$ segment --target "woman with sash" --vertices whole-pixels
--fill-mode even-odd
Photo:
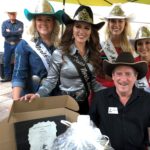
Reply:
[[[20,98],[22,96],[28,93],[36,93],[42,81],[47,75],[50,68],[51,55],[56,48],[58,44],[58,39],[60,27],[61,17],[63,11],[59,11],[55,12],[53,6],[46,0],[40,0],[37,4],[34,12],[30,12],[28,9],[24,9],[24,13],[26,18],[30,21],[32,21],[29,30],[29,38],[28,36],[26,40],[22,39],[18,45],[16,49],[16,52],[15,63],[12,82],[13,92],[13,99],[16,100]]]
[[[144,88],[146,91],[150,92],[150,30],[148,27],[144,26],[143,26],[139,28],[137,32],[136,36],[133,43],[134,43],[135,50],[136,50],[139,55],[140,56],[135,59],[136,61],[140,61],[142,60],[147,62],[148,64],[148,71],[146,75],[146,77],[145,77],[140,80],[138,80],[136,85],[140,88]]]
[[[128,38],[130,35],[130,28],[129,24],[131,17],[132,16],[127,16],[123,10],[122,11],[121,5],[116,4],[112,6],[112,9],[107,17],[105,17],[106,21],[107,21],[106,30],[106,34],[105,40],[101,40],[101,44],[102,48],[101,52],[101,56],[103,60],[106,59],[113,62],[117,57],[120,52],[130,52],[133,54],[135,54],[134,48],[132,46]],[[99,76],[97,77],[97,81],[98,81],[107,87],[110,87],[114,85],[112,80],[108,76],[104,75],[103,76]]]
[[[61,95],[69,95],[73,97],[77,101],[79,105],[79,114],[87,114],[89,109],[88,101],[89,91],[92,90],[96,92],[104,88],[100,84],[96,82],[95,78],[95,74],[101,71],[100,69],[101,62],[99,56],[100,44],[99,40],[98,31],[104,24],[103,22],[96,24],[93,23],[93,13],[90,7],[82,5],[76,10],[73,20],[67,14],[63,14],[62,17],[63,23],[67,26],[61,39],[60,48],[54,51],[52,58],[52,63],[47,77],[44,81],[39,89],[36,94],[28,94],[21,98],[21,100],[31,101],[36,98],[39,97],[47,96],[52,90],[56,85],[57,81],[60,80],[60,87],[59,85]]]

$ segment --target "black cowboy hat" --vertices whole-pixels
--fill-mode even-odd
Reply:
[[[117,58],[115,62],[109,62],[108,60],[104,60],[103,65],[104,72],[109,76],[112,76],[112,73],[114,69],[118,66],[125,65],[125,66],[129,66],[133,68],[138,72],[138,76],[137,78],[138,80],[144,77],[144,75],[145,77],[148,69],[148,66],[146,61],[141,61],[135,62],[133,57],[131,53],[129,52],[122,52]]]
[[[75,22],[75,21],[79,21],[89,23],[95,28],[98,30],[102,28],[102,27],[105,23],[106,22],[101,22],[97,24],[94,24],[93,21],[93,13],[90,7],[84,5],[80,5],[78,9],[76,11],[72,20],[65,12],[62,16],[62,20],[65,25],[71,24]]]

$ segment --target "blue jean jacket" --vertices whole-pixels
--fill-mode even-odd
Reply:
[[[35,93],[38,89],[40,85],[40,84],[36,82],[32,79],[33,75],[35,75],[39,77],[40,79],[41,80],[47,76],[47,71],[41,59],[38,55],[30,46],[25,40],[21,40],[19,44],[17,45],[15,53],[15,62],[13,75],[12,80],[12,87],[21,87],[23,88],[23,92],[22,95],[26,94],[27,93]],[[43,43],[50,53],[50,55],[55,48],[53,47],[55,46],[48,47]],[[39,39],[35,41],[37,45],[41,43],[42,41]]]

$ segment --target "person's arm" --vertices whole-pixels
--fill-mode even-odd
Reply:
[[[17,36],[22,36],[24,30],[24,26],[22,22],[18,21],[17,20],[17,25],[16,30],[12,30],[10,31],[10,35]]]
[[[7,26],[7,22],[5,20],[2,24],[2,30],[1,28],[2,32],[2,36],[5,38],[8,37],[9,33],[10,32],[7,32],[8,27]]]
[[[12,91],[13,99],[14,100],[19,100],[21,95],[22,89],[22,87],[14,87]]]
[[[28,63],[29,55],[27,51],[28,47],[29,48],[27,44],[23,39],[20,43],[20,44],[17,45],[16,50],[15,57],[15,61],[13,73],[12,79],[11,83],[12,81],[13,95],[13,99],[15,100],[19,98],[20,98],[22,90],[25,88],[27,79],[28,79],[29,73],[29,67]]]
[[[52,61],[49,72],[48,71],[48,75],[42,82],[42,84],[36,94],[31,93],[26,95],[20,99],[23,100],[28,101],[30,102],[34,100],[39,97],[44,97],[49,96],[49,95],[56,86],[59,78],[60,78],[60,72],[63,60],[62,59],[62,52],[59,50],[55,50],[53,53],[52,57]]]

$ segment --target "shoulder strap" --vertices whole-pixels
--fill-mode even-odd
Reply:
[[[92,74],[88,66],[81,56],[78,54],[74,55],[76,56],[67,55],[70,60],[72,61],[76,68],[83,83],[87,92],[88,93],[89,93],[91,85],[92,75]]]

